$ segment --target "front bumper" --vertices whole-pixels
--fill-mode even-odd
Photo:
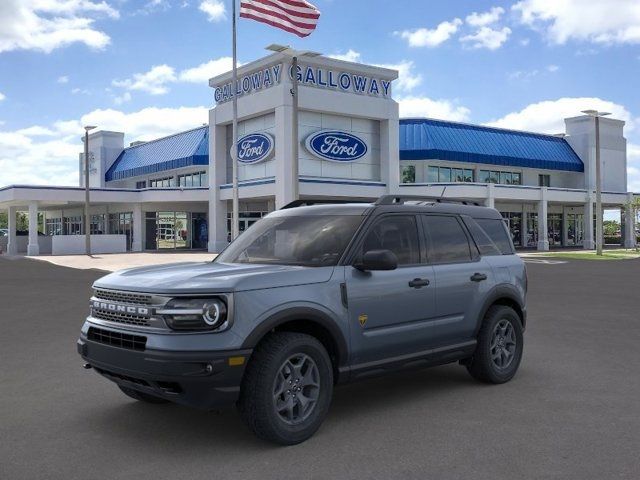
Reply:
[[[252,350],[179,352],[156,350],[147,350],[139,351],[107,345],[89,340],[83,333],[77,343],[78,352],[85,361],[89,365],[100,374],[120,385],[163,398],[173,402],[192,407],[209,410],[235,403],[239,395],[241,381]],[[244,357],[243,363],[239,365],[238,357]]]

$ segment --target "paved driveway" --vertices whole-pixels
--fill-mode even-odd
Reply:
[[[374,379],[338,388],[328,419],[316,436],[300,446],[282,448],[259,442],[245,428],[235,412],[205,413],[171,405],[143,405],[131,400],[93,372],[83,370],[74,346],[90,292],[90,283],[102,274],[89,270],[75,270],[26,259],[12,260],[0,259],[0,479],[234,479],[466,479],[640,479],[640,302],[638,292],[640,261],[585,262],[576,260],[561,264],[529,264],[530,288],[530,317],[522,368],[512,383],[491,387],[474,382],[461,367],[454,365]]]

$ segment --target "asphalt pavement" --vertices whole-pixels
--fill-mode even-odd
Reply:
[[[26,259],[0,259],[0,480],[41,479],[287,479],[635,479],[640,478],[640,260],[610,261],[571,261],[555,264],[529,264],[529,319],[522,365],[515,379],[506,385],[488,386],[474,382],[463,367],[453,365],[373,379],[337,388],[329,416],[320,431],[309,441],[294,447],[277,447],[253,438],[234,410],[203,412],[172,405],[146,405],[127,398],[111,383],[91,371],[84,371],[74,343],[87,310],[91,282],[104,273],[93,270],[77,270]]]

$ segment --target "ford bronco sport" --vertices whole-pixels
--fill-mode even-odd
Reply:
[[[236,403],[247,425],[261,438],[282,444],[300,443],[315,433],[327,415],[334,385],[394,370],[459,362],[479,381],[497,384],[511,380],[521,361],[526,313],[525,299],[527,284],[524,262],[516,255],[505,223],[495,209],[436,199],[388,195],[368,204],[330,204],[301,200],[264,217],[228,246],[213,262],[174,264],[130,269],[112,273],[95,282],[89,315],[82,328],[77,348],[86,365],[113,382],[128,396],[147,403],[172,402],[205,409]]]

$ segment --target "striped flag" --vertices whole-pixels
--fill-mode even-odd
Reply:
[[[240,17],[252,19],[281,29],[299,36],[300,37],[305,37],[312,33],[315,29],[321,12],[312,4],[304,0],[241,0],[240,5]]]

